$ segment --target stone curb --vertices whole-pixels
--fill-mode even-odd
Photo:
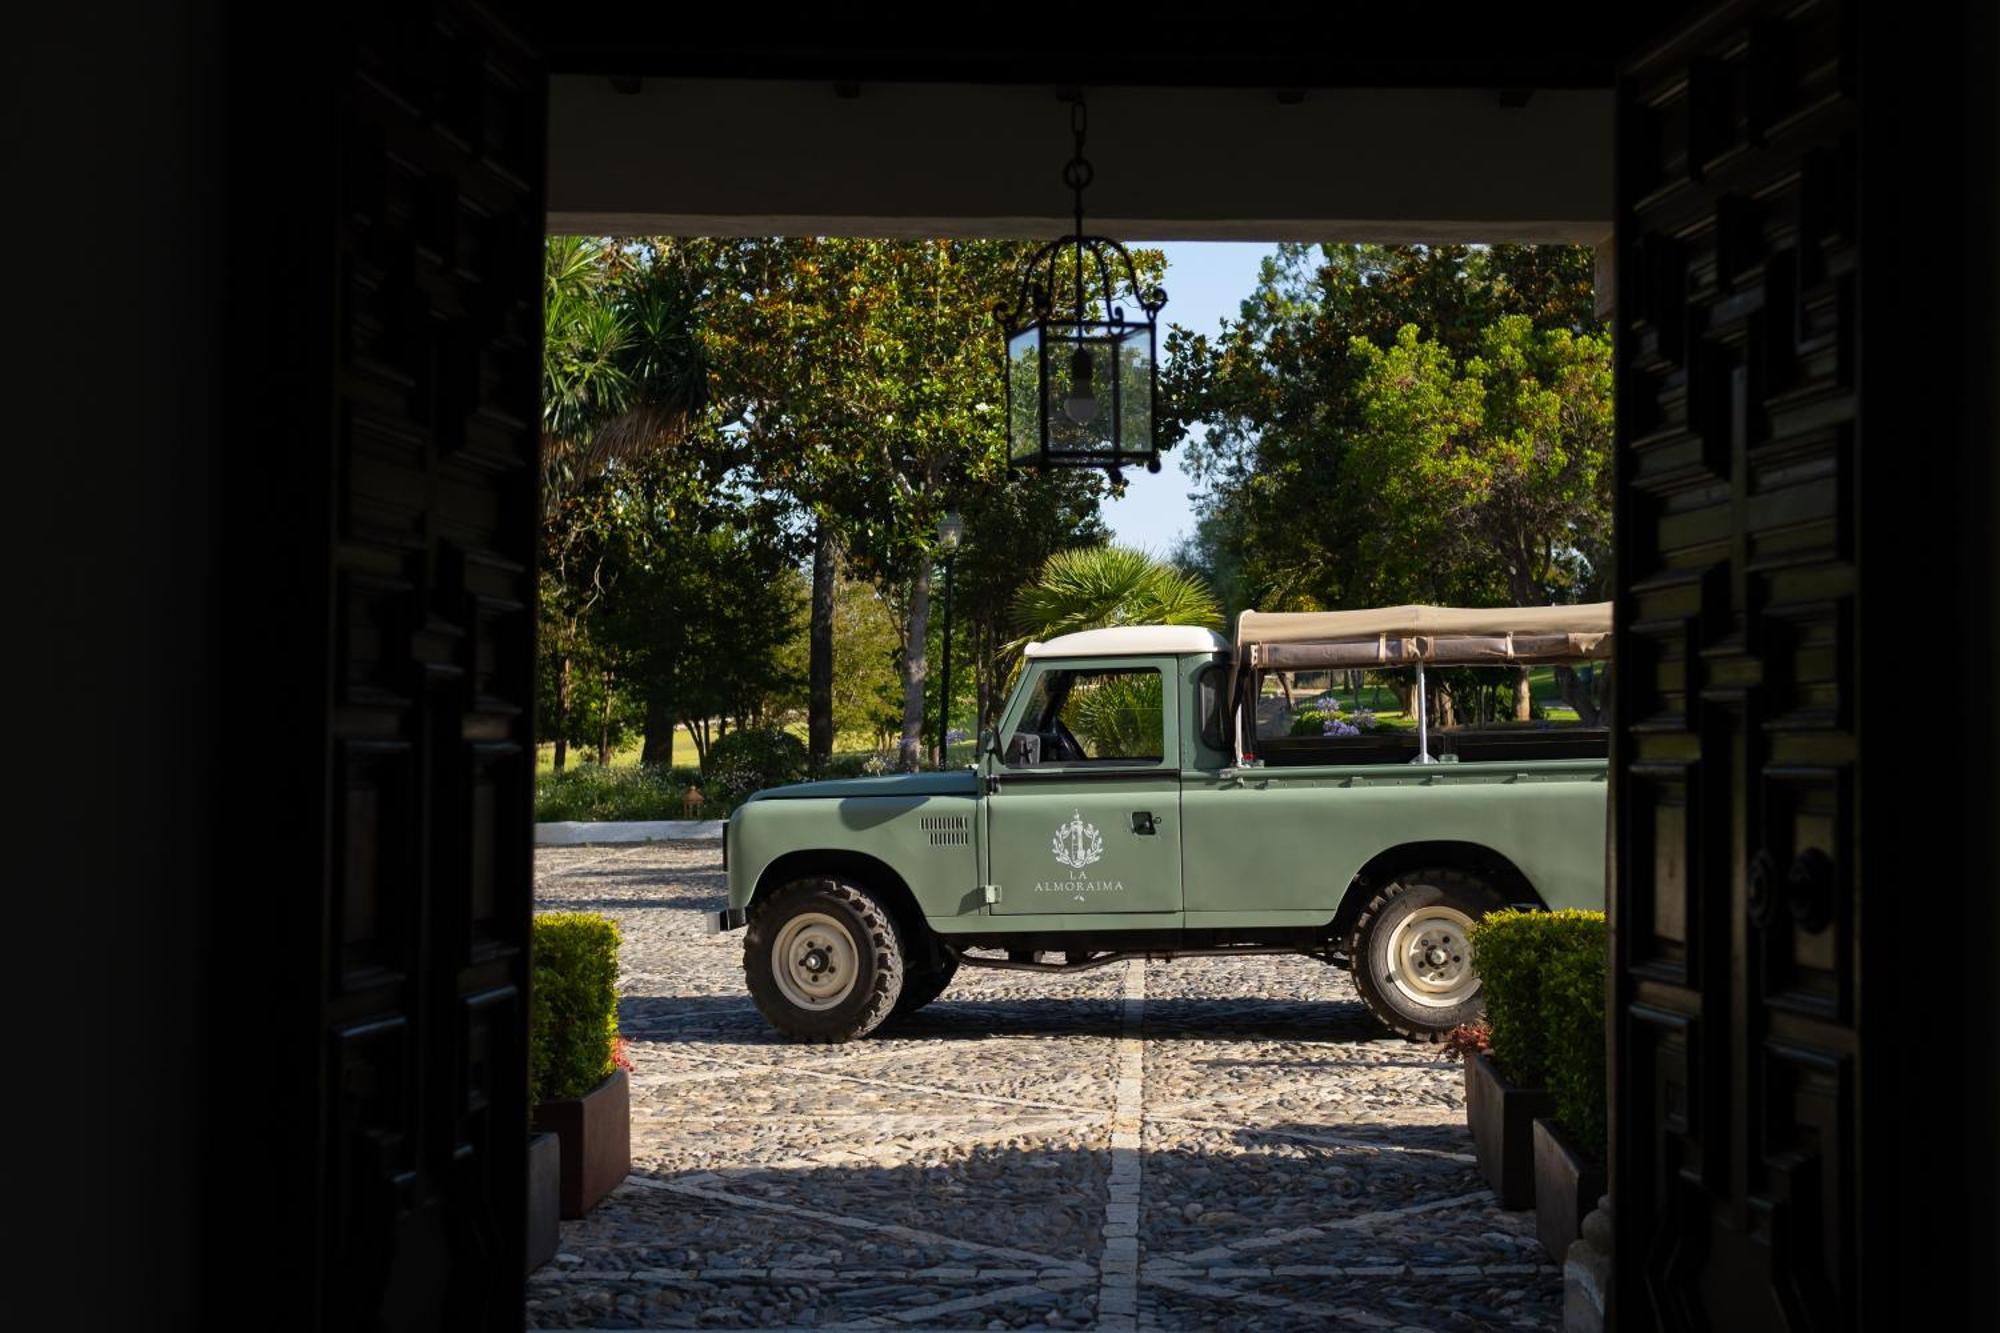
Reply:
[[[682,841],[720,843],[726,820],[661,820],[657,821],[575,821],[543,822],[535,824],[535,844],[550,846],[572,846],[645,843],[656,841]]]

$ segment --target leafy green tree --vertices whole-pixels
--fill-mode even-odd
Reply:
[[[1173,424],[1192,433],[1188,464],[1202,485],[1196,533],[1178,558],[1210,575],[1233,611],[1250,604],[1276,610],[1429,602],[1527,604],[1598,597],[1607,581],[1611,404],[1608,341],[1593,306],[1590,253],[1578,247],[1397,247],[1291,245],[1266,260],[1256,290],[1214,335],[1173,329],[1162,379]],[[1529,706],[1525,671],[1516,680],[1517,715]]]
[[[876,587],[867,581],[843,577],[836,588],[834,622],[834,654],[838,669],[834,675],[833,714],[837,734],[869,737],[875,750],[885,748],[890,737],[897,733],[901,719],[900,649],[892,612]]]
[[[626,495],[611,561],[615,574],[594,630],[593,641],[615,662],[626,689],[643,705],[648,719],[649,762],[671,763],[671,729],[658,727],[661,717],[682,723],[705,758],[713,722],[746,724],[766,721],[795,707],[803,694],[795,645],[803,621],[806,590],[795,545],[784,540],[775,503],[724,489],[693,501],[680,490],[681,472],[670,460],[639,460],[621,469]]]
[[[896,613],[903,671],[902,766],[916,766],[925,734],[935,531],[947,508],[966,508],[1005,481],[1004,417],[995,306],[1013,295],[1025,243],[988,241],[915,242],[794,238],[743,243],[729,261],[737,299],[717,304],[707,343],[725,410],[764,486],[795,498],[814,541],[809,727],[811,756],[817,769],[832,745],[832,673],[835,576],[842,564],[876,583]],[[1164,262],[1155,251],[1147,261],[1155,274]]]
[[[1102,544],[1110,538],[1099,512],[1106,482],[1099,472],[1062,471],[1035,473],[977,488],[964,502],[965,540],[954,561],[954,656],[966,669],[955,683],[970,687],[975,728],[994,725],[1020,658],[1013,620],[1015,599],[1056,551]]]
[[[1240,582],[1242,597],[1272,610],[1361,605],[1410,600],[1476,600],[1492,595],[1480,562],[1409,558],[1408,551],[1425,551],[1424,533],[1395,531],[1413,512],[1397,502],[1403,482],[1385,471],[1383,450],[1371,447],[1368,410],[1383,411],[1378,364],[1358,350],[1363,344],[1385,352],[1395,347],[1403,326],[1415,325],[1426,356],[1447,358],[1455,368],[1480,355],[1490,327],[1509,315],[1526,317],[1531,328],[1603,341],[1591,300],[1589,251],[1575,247],[1400,247],[1287,245],[1265,262],[1257,288],[1215,335],[1172,329],[1162,376],[1169,420],[1177,430],[1200,428],[1188,446],[1189,467],[1204,486],[1192,556],[1216,573],[1219,586]],[[1435,423],[1444,404],[1423,416]]]

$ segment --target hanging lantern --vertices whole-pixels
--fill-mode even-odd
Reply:
[[[1157,315],[1168,299],[1161,287],[1141,288],[1133,259],[1119,241],[1083,232],[1083,193],[1095,173],[1083,153],[1088,116],[1080,97],[1071,104],[1075,152],[1062,174],[1075,199],[1075,233],[1041,246],[1023,269],[1019,299],[1012,310],[997,310],[1006,330],[1005,384],[1010,465],[1021,468],[1104,468],[1118,481],[1123,466],[1142,464],[1152,473],[1160,470],[1155,408],[1157,392]]]

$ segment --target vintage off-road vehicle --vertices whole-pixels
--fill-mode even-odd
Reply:
[[[938,998],[961,965],[1065,973],[1125,959],[1294,953],[1351,968],[1365,1003],[1395,1032],[1433,1040],[1480,1012],[1467,930],[1478,917],[1503,905],[1601,908],[1605,894],[1606,731],[1591,724],[1609,645],[1610,605],[1598,605],[1496,610],[1402,607],[1371,611],[1242,615],[1235,644],[1203,628],[1133,627],[1086,631],[1031,645],[997,732],[982,736],[975,765],[963,770],[801,784],[760,792],[735,812],[724,835],[729,907],[710,918],[710,930],[746,929],[744,964],[751,996],[775,1028],[799,1039],[848,1041]],[[1577,724],[1515,721],[1513,684],[1522,666],[1552,664],[1578,706]],[[1425,671],[1448,670],[1453,716],[1432,719]],[[1404,702],[1399,722],[1361,706],[1371,700]]]

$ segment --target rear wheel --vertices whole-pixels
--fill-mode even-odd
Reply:
[[[843,1042],[866,1035],[891,1014],[903,990],[904,962],[900,939],[890,913],[861,886],[833,878],[799,880],[782,888],[755,912],[746,934],[744,963],[750,995],[769,1022],[786,1035],[810,1041]]]
[[[892,1017],[899,1017],[917,1011],[938,998],[949,985],[958,969],[959,963],[957,957],[940,952],[941,963],[934,968],[906,971],[902,991],[892,1011]]]
[[[1376,893],[1357,921],[1352,956],[1357,989],[1372,1012],[1391,1030],[1417,1041],[1439,1041],[1458,1025],[1476,1021],[1484,1011],[1479,982],[1472,968],[1471,925],[1489,912],[1505,905],[1500,895],[1475,875],[1436,866],[1408,872]]]

